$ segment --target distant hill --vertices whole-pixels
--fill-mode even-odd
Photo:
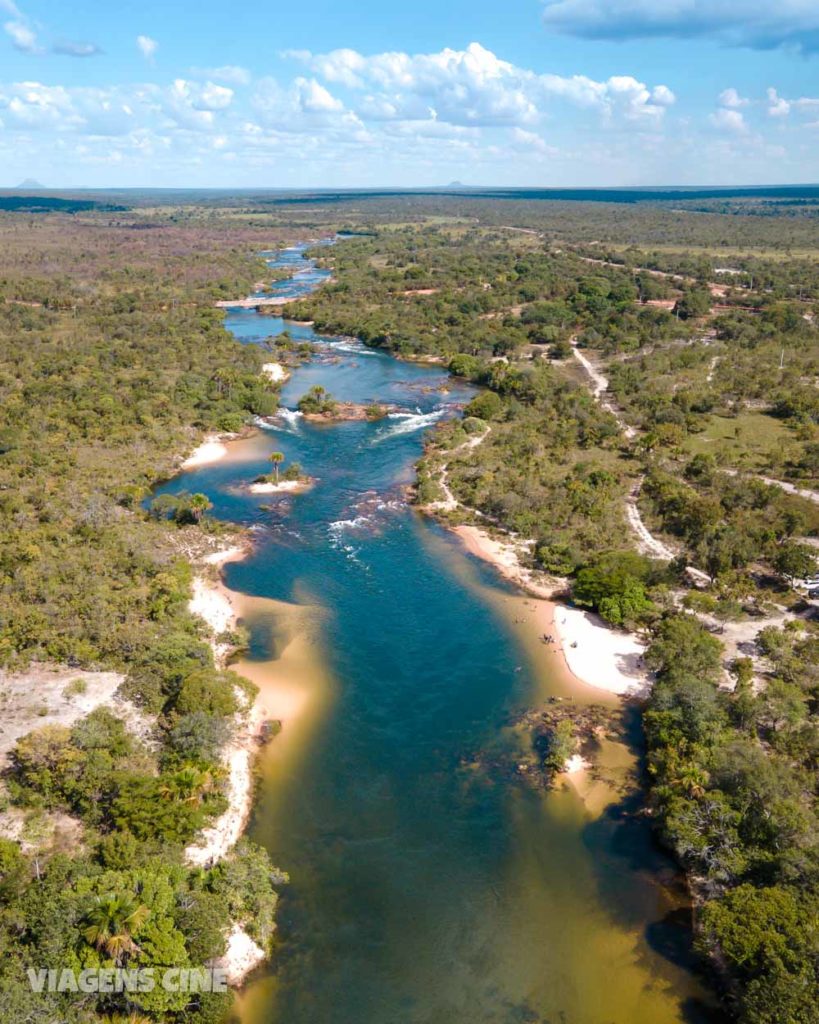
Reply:
[[[15,186],[15,190],[41,190],[47,188],[34,178],[25,178],[19,185]]]

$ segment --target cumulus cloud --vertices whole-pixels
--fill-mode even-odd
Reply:
[[[157,41],[146,35],[138,35],[136,39],[136,44],[138,49],[146,60],[152,61],[158,48]]]
[[[776,118],[788,117],[791,109],[791,105],[787,100],[780,96],[775,88],[767,88],[768,110],[769,116]]]
[[[545,0],[543,18],[548,28],[585,38],[612,39],[658,37],[697,38],[706,36],[724,44],[764,49],[788,47],[807,52],[819,51],[819,6],[812,0],[779,0],[775,4],[767,0],[635,0]]]
[[[366,56],[348,48],[321,54],[291,50],[286,55],[308,66],[321,80],[364,94],[356,106],[360,116],[379,121],[432,119],[456,125],[493,127],[534,125],[544,117],[550,101],[563,100],[581,107],[596,109],[607,116],[621,115],[627,119],[659,119],[676,98],[664,84],[651,87],[630,76],[615,76],[600,82],[581,75],[566,77],[553,74],[539,74],[507,62],[477,43],[472,43],[464,50],[445,49],[436,53],[412,55],[399,51]]]
[[[153,137],[176,129],[199,133],[214,130],[232,102],[233,90],[211,82],[199,83],[178,78],[167,89],[152,83],[131,86],[81,87],[50,86],[39,82],[24,82],[0,87],[0,115],[8,128],[50,128],[60,135],[74,132],[86,136],[119,136],[139,131]]]
[[[319,130],[327,132],[360,130],[363,126],[357,115],[346,109],[344,103],[314,78],[299,77],[284,88],[274,79],[269,77],[261,79],[257,84],[251,102],[259,121],[263,126],[291,133],[304,133]]]
[[[723,91],[719,97],[719,103],[724,107],[732,109],[738,109],[748,105],[750,101],[746,98],[742,97],[735,88],[731,87]]]
[[[532,150],[540,154],[546,154],[550,149],[543,138],[536,133],[516,127],[512,131],[512,137],[514,142],[521,148],[525,150]]]
[[[725,108],[721,108],[710,116],[710,120],[713,125],[720,130],[732,134],[743,135],[748,132],[748,126],[741,111]]]
[[[34,81],[0,87],[0,111],[8,128],[23,128],[29,130],[50,129],[59,134],[81,132],[89,136],[108,136],[125,134],[150,113],[149,97],[144,88],[135,92],[117,87],[96,88],[53,86]]]
[[[41,26],[35,26],[12,0],[0,0],[0,9],[12,17],[3,26],[4,31],[10,38],[14,47],[22,52],[35,55],[43,55],[46,51],[39,41],[38,32]],[[59,40],[51,46],[51,52],[60,55],[76,57],[90,57],[102,52],[96,44],[83,41]]]
[[[180,78],[175,80],[169,88],[160,94],[159,100],[166,115],[177,125],[192,131],[210,131],[216,124],[216,113],[226,110],[231,104],[234,94],[232,89],[211,82],[199,83]]]

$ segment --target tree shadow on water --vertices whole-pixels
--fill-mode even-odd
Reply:
[[[693,917],[684,876],[678,865],[662,847],[646,811],[647,799],[641,709],[637,704],[627,704],[622,711],[620,737],[637,759],[636,770],[623,786],[618,799],[584,827],[582,838],[591,853],[600,900],[618,926],[643,937],[636,950],[651,974],[657,974],[657,956],[668,966],[668,978],[673,984],[675,969],[689,973],[703,988],[702,996],[692,994],[682,999],[681,1012],[686,1024],[725,1024],[729,1019],[717,1006],[717,997],[708,991],[703,962],[693,950]]]

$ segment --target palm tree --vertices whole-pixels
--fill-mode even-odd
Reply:
[[[213,791],[214,781],[212,774],[189,765],[176,772],[165,780],[159,788],[159,793],[162,798],[169,801],[188,804],[198,804],[202,802],[203,797]]]
[[[199,522],[204,514],[212,509],[213,505],[207,495],[200,493],[196,493],[191,496],[188,503],[189,511],[195,522]]]
[[[211,378],[212,382],[216,385],[217,392],[221,395],[230,395],[233,389],[239,383],[239,375],[237,371],[231,368],[218,368],[213,374]]]
[[[279,451],[275,451],[270,454],[269,459],[272,464],[273,464],[275,473],[276,481],[278,484],[279,478],[279,468],[285,457],[283,453]]]
[[[148,919],[150,912],[146,906],[139,904],[131,893],[110,893],[105,895],[95,897],[85,914],[87,925],[83,933],[86,941],[104,951],[119,964],[130,953],[138,952],[139,948],[132,937]]]

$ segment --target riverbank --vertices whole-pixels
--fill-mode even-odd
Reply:
[[[219,461],[227,455],[228,450],[221,435],[208,435],[187,458],[181,462],[180,468],[184,470],[196,468]]]
[[[257,698],[242,711],[233,737],[224,749],[222,756],[226,772],[226,798],[229,806],[214,823],[203,831],[185,851],[185,859],[189,865],[204,867],[224,859],[238,842],[245,830],[252,811],[255,784],[254,763],[263,735],[266,719],[264,709]],[[209,640],[216,664],[224,667],[233,648],[222,636],[239,626],[238,595],[212,574],[228,563],[242,560],[248,553],[248,544],[237,544],[210,553],[202,559],[202,572],[194,577],[189,610],[204,621],[211,630]],[[234,921],[224,954],[216,965],[226,971],[229,984],[239,986],[252,971],[267,958],[267,954],[250,936],[240,923]],[[245,694],[237,688],[237,697],[247,705]]]
[[[634,635],[612,629],[598,616],[554,600],[568,591],[568,580],[561,578],[553,578],[523,565],[521,560],[527,549],[526,543],[512,539],[500,539],[475,526],[461,525],[451,528],[469,553],[493,565],[504,578],[538,600],[540,606],[537,617],[539,636],[552,636],[569,672],[585,685],[619,696],[641,694],[649,688],[649,675],[643,663],[644,646]]]

